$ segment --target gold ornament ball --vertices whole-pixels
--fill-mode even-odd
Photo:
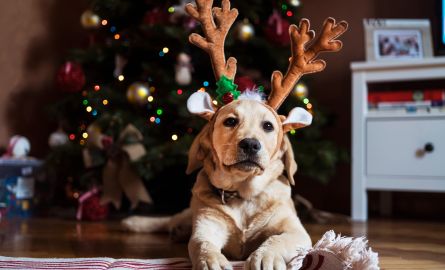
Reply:
[[[302,82],[298,82],[293,91],[295,96],[301,99],[306,98],[308,95],[308,90],[307,85]]]
[[[81,18],[80,20],[83,27],[87,29],[91,29],[98,28],[100,25],[100,17],[92,11],[91,10],[87,10],[82,13]]]
[[[127,90],[127,98],[130,103],[136,105],[144,105],[148,103],[148,98],[150,94],[150,92],[148,84],[140,82],[135,82],[130,85]]]
[[[254,37],[255,31],[253,25],[246,19],[241,22],[238,23],[236,27],[236,31],[238,39],[245,42],[249,40]]]

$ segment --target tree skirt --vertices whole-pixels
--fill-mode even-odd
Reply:
[[[305,250],[300,250],[296,256],[288,263],[288,270],[342,270],[346,269],[367,270],[378,270],[378,255],[367,247],[367,240],[362,237],[358,238],[344,237],[337,235],[332,231],[328,231],[323,236],[311,249]],[[184,258],[157,259],[142,260],[134,259],[92,258],[60,259],[45,259],[23,258],[4,257],[0,256],[0,269],[55,269],[98,270],[117,269],[121,270],[130,269],[191,269],[191,265],[189,260]],[[232,262],[233,270],[239,270],[243,269],[243,262]]]

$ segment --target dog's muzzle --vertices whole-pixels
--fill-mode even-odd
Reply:
[[[234,166],[238,169],[245,171],[250,171],[256,168],[264,169],[258,162],[258,153],[261,149],[261,143],[257,139],[251,138],[245,138],[238,143],[238,162]]]

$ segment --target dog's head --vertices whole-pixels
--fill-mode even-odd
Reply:
[[[271,83],[272,89],[267,101],[255,100],[235,100],[240,93],[233,83],[235,77],[237,60],[232,56],[226,60],[224,52],[224,42],[230,28],[235,21],[238,14],[237,9],[230,7],[230,0],[221,0],[221,7],[212,7],[213,1],[197,0],[195,4],[188,3],[185,7],[186,12],[202,24],[203,36],[193,33],[189,37],[189,41],[209,54],[217,82],[218,100],[230,102],[219,108],[215,107],[210,96],[204,92],[196,92],[189,98],[187,106],[190,112],[201,116],[209,121],[195,140],[189,152],[189,158],[188,173],[204,165],[207,170],[216,171],[223,175],[232,179],[245,179],[251,176],[260,175],[267,171],[268,165],[277,160],[283,159],[291,184],[296,168],[291,147],[285,133],[290,130],[299,128],[309,125],[312,120],[312,115],[301,108],[294,108],[287,117],[278,115],[277,110],[292,90],[302,75],[322,71],[327,64],[316,56],[321,52],[341,50],[342,44],[337,38],[347,30],[347,23],[343,21],[336,23],[333,18],[329,18],[325,21],[321,35],[314,39],[314,31],[310,30],[310,25],[308,19],[302,19],[299,25],[290,25],[289,32],[292,55],[289,59],[289,66],[285,75],[276,70],[272,75]]]
[[[274,109],[261,101],[244,99],[231,102],[215,111],[209,95],[204,92],[196,92],[188,99],[188,107],[191,112],[208,120],[209,122],[195,139],[189,152],[189,163],[187,171],[189,173],[202,166],[204,158],[211,160],[215,170],[218,170],[230,175],[243,176],[242,179],[262,174],[273,160],[282,159],[290,181],[293,185],[293,176],[297,167],[293,157],[292,148],[285,134],[290,130],[304,127],[311,124],[312,114],[301,108],[296,108],[291,111],[288,117],[278,115]]]

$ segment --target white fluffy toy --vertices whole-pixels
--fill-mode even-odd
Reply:
[[[380,269],[379,266],[378,254],[367,247],[367,241],[364,237],[354,238],[337,235],[332,230],[325,233],[321,239],[309,250],[300,251],[300,254],[291,260],[288,265],[288,270],[343,270],[347,269],[360,270],[376,270]]]

